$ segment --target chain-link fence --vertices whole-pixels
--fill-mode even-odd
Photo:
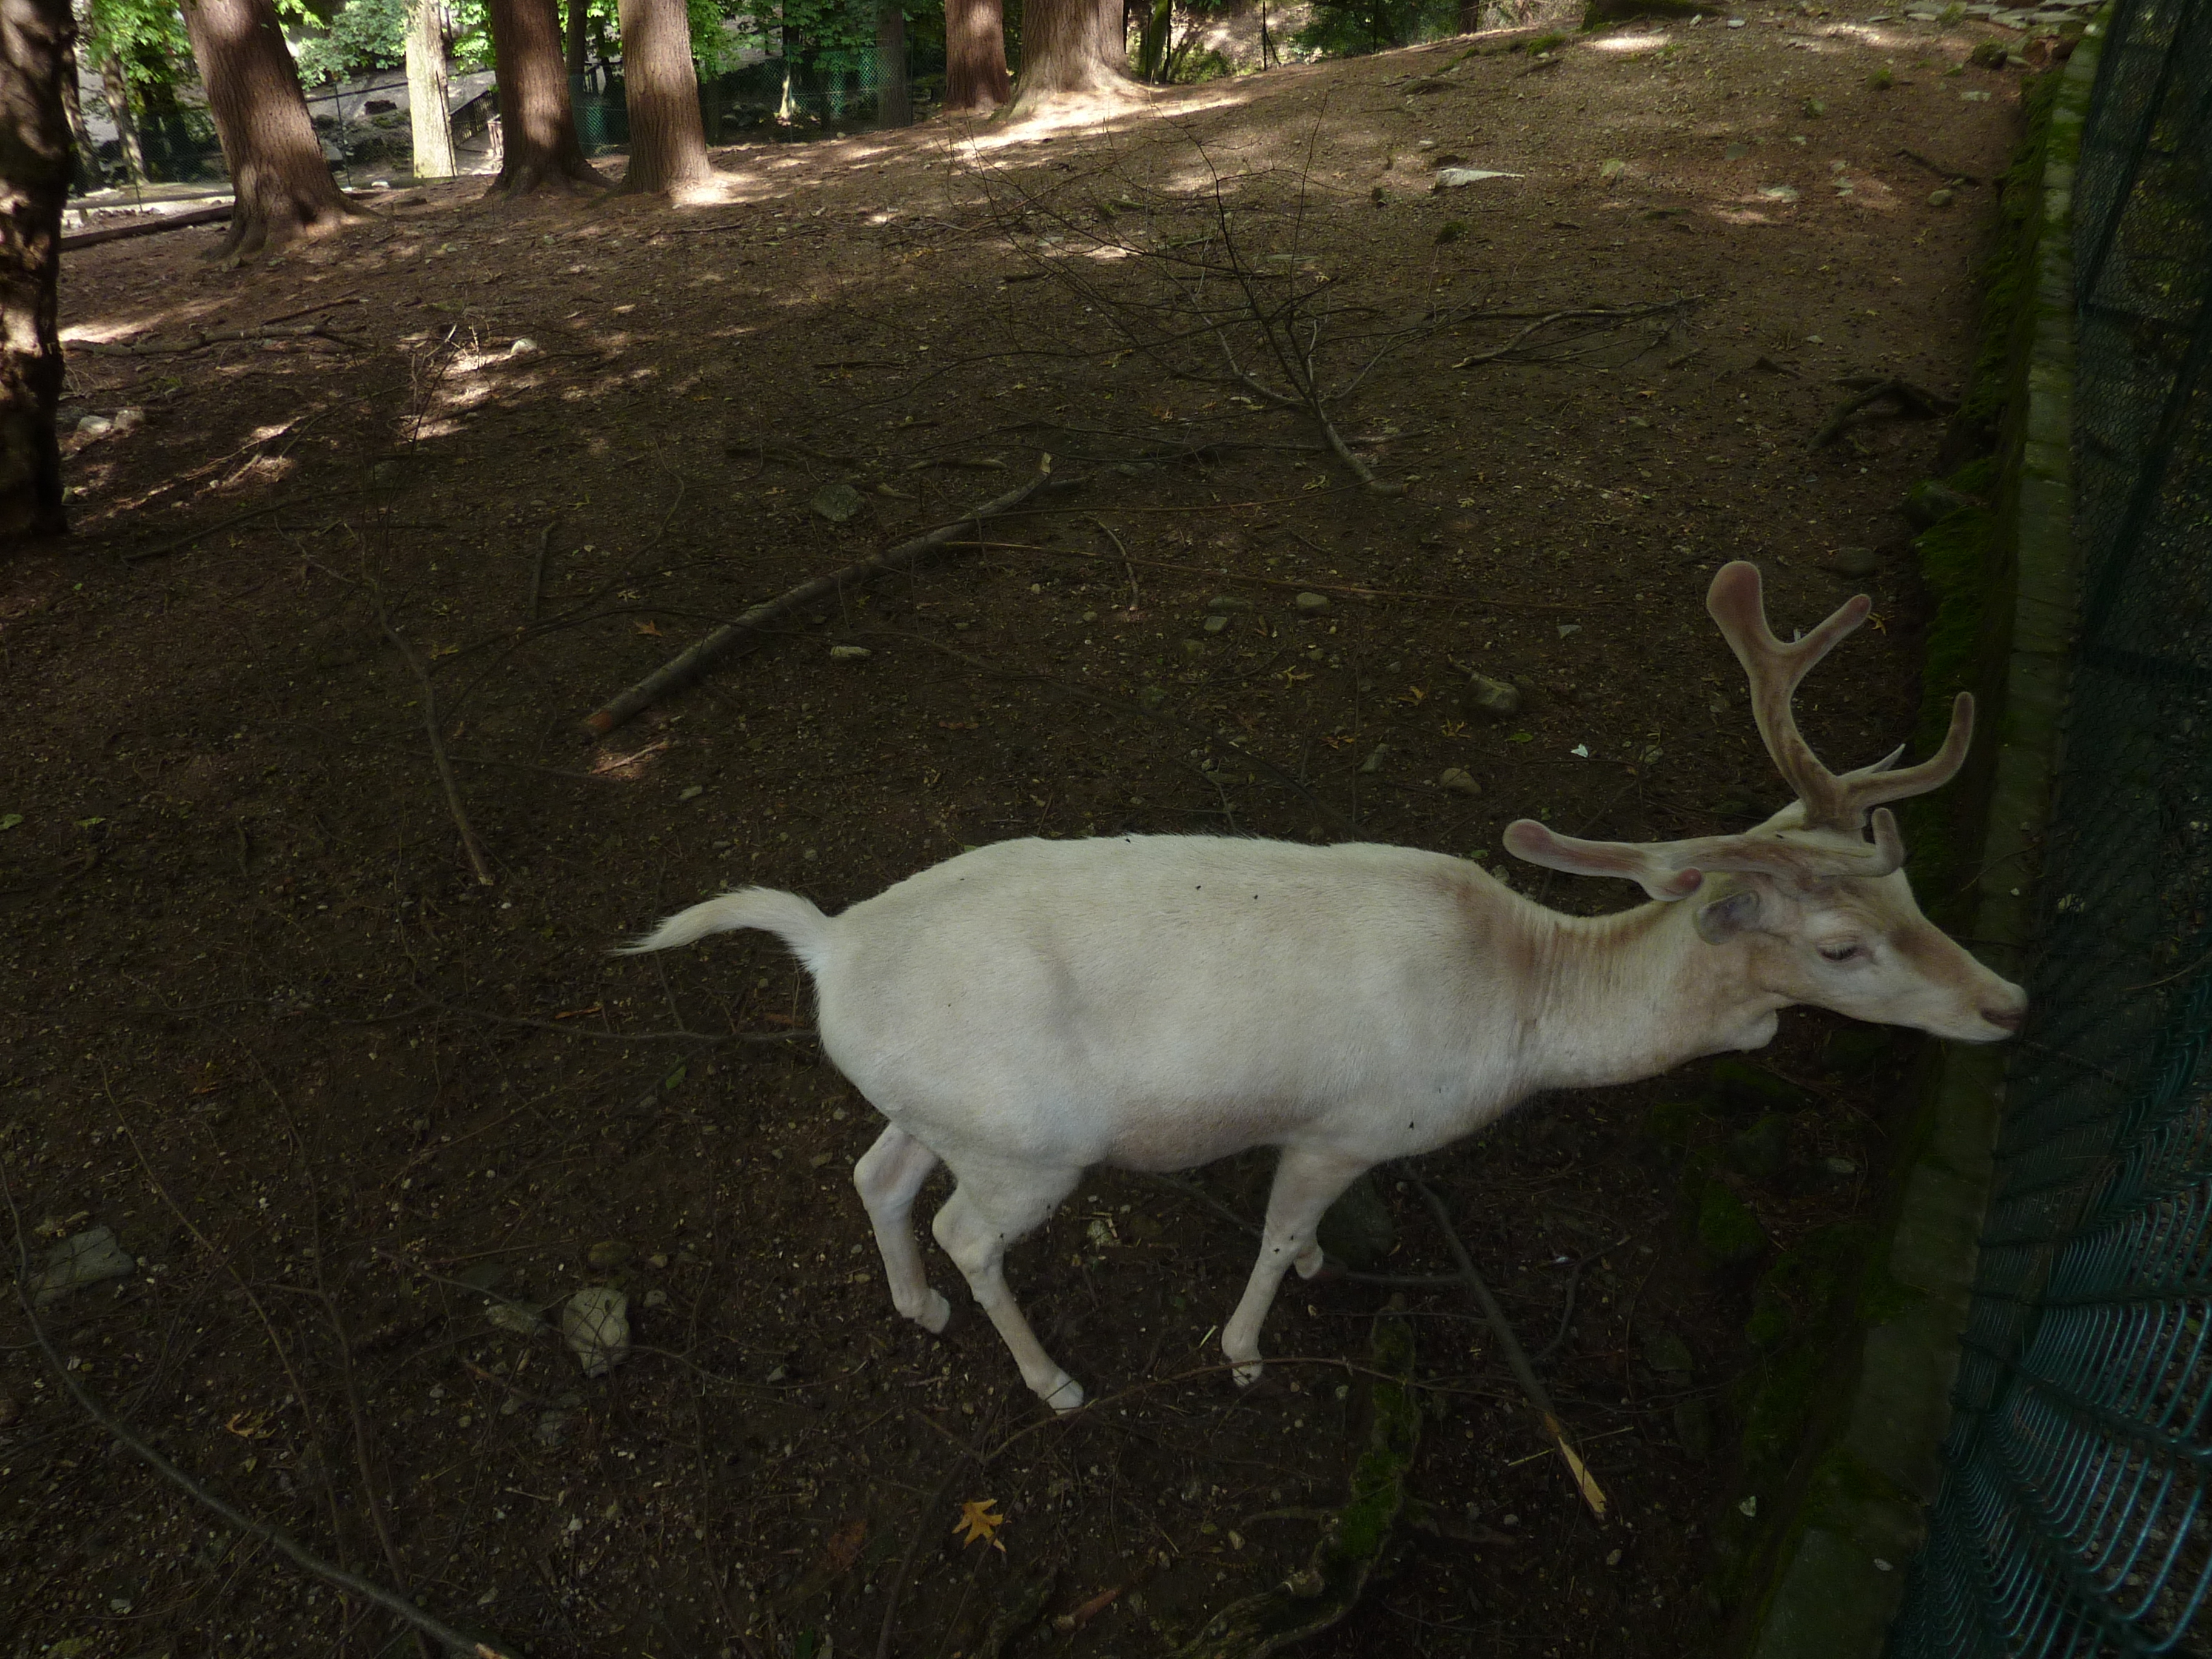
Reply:
[[[2073,207],[2077,335],[2073,456],[2081,626],[2058,799],[2047,843],[2031,1020],[2016,1049],[1939,1500],[1890,1646],[1899,1659],[2206,1653],[2206,1632],[2191,1633],[2212,1583],[2212,1067],[2199,1063],[2212,1029],[2212,0],[2121,0],[2111,16],[2081,143]]]

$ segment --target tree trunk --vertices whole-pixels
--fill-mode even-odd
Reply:
[[[406,33],[404,54],[413,150],[413,174],[417,179],[451,178],[457,169],[449,106],[445,30],[439,0],[413,0]]]
[[[944,108],[950,112],[988,112],[1008,101],[1012,83],[1006,59],[1003,0],[946,0],[947,63]]]
[[[489,0],[503,144],[501,169],[489,193],[515,198],[547,185],[571,191],[580,186],[604,187],[608,182],[586,162],[578,138],[551,0]]]
[[[130,87],[120,58],[112,51],[103,55],[100,66],[104,93],[112,120],[117,127],[118,147],[128,179],[134,186],[143,185],[146,180],[146,170],[131,105]]]
[[[228,234],[214,257],[241,258],[298,237],[326,234],[362,212],[346,199],[331,175],[307,108],[293,58],[281,33],[272,0],[185,0],[184,15],[234,188],[234,207]]]
[[[67,58],[73,49],[75,22],[69,0],[0,0],[0,548],[23,537],[64,533],[66,528],[55,416],[64,371],[58,331],[56,292],[61,219],[71,163],[71,143],[62,92]]]
[[[710,179],[714,172],[706,150],[696,76],[690,51],[688,9],[684,0],[621,0],[619,15],[631,143],[628,170],[619,192],[623,194],[660,194],[688,190]]]
[[[96,149],[83,118],[76,43],[73,40],[66,56],[62,87],[65,118],[71,137],[73,157],[71,185],[87,191],[99,191],[105,184]]]
[[[1135,84],[1127,73],[1122,0],[1028,0],[1022,18],[1022,70],[1014,84],[1009,117],[1017,119],[1055,106],[1124,103],[1134,94]]]
[[[587,0],[567,0],[566,23],[566,70],[571,79],[585,74],[586,62],[586,27],[588,13]]]
[[[1459,0],[1458,11],[1458,27],[1460,33],[1469,34],[1480,32],[1486,0]]]
[[[907,73],[907,50],[903,0],[878,0],[876,50],[878,125],[884,127],[904,127],[913,124],[913,107]]]

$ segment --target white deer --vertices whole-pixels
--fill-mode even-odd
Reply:
[[[1966,1042],[1997,1041],[2019,1027],[2027,998],[1926,921],[1910,890],[1890,802],[1939,787],[1961,767],[1972,734],[1972,699],[1961,693],[1942,749],[1922,765],[1891,771],[1899,756],[1839,777],[1820,764],[1797,732],[1790,702],[1796,684],[1871,608],[1863,595],[1790,645],[1768,630],[1755,567],[1735,562],[1715,575],[1707,605],[1749,677],[1758,729],[1797,800],[1747,833],[1641,845],[1576,840],[1521,819],[1504,836],[1516,856],[1555,870],[1636,880],[1655,902],[1603,917],[1563,915],[1521,896],[1470,861],[1407,848],[1183,836],[1012,841],[971,850],[831,917],[795,894],[752,887],[674,915],[629,950],[662,950],[725,929],[764,928],[783,938],[816,980],[823,1049],[890,1123],[854,1169],[898,1312],[937,1333],[951,1310],[927,1279],[909,1215],[926,1176],[941,1161],[957,1182],[933,1226],[1036,1395],[1062,1412],[1081,1405],[1084,1391],[1041,1346],[1003,1278],[1005,1251],[1048,1218],[1092,1165],[1178,1171],[1265,1144],[1280,1148],[1259,1257],[1221,1340],[1239,1382],[1259,1376],[1261,1328],[1287,1267],[1310,1277],[1322,1263],[1316,1228],[1328,1205],[1370,1166],[1451,1145],[1537,1091],[1641,1080],[1698,1056],[1765,1045],[1784,1006],[1802,1003]]]

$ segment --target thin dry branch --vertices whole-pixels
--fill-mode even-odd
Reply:
[[[1808,448],[1821,448],[1838,438],[1851,416],[1865,407],[1885,398],[1894,398],[1905,410],[1922,418],[1934,418],[1954,412],[1958,407],[1957,402],[1893,376],[1865,384],[1856,394],[1837,408],[1808,442]]]
[[[1542,1425],[1566,1463],[1584,1502],[1601,1522],[1607,1516],[1608,1499],[1571,1444],[1544,1388],[1492,1293],[1478,1272],[1439,1194],[1417,1176],[1411,1181],[1431,1212],[1465,1285],[1496,1337],[1510,1372],[1536,1411]]]
[[[29,1293],[30,1265],[24,1229],[4,1164],[0,1164],[0,1195],[4,1197],[13,1229],[18,1266],[15,1288],[19,1306],[36,1346],[65,1391],[95,1424],[181,1491],[220,1517],[234,1530],[268,1544],[314,1577],[379,1606],[452,1651],[479,1659],[509,1659],[501,1650],[456,1630],[393,1591],[323,1559],[277,1527],[247,1515],[210,1492],[106,1408],[80,1382],[58,1351],[37,1314]]]
[[[354,351],[366,349],[363,343],[317,323],[265,326],[239,330],[198,333],[173,343],[149,342],[143,343],[64,342],[65,351],[70,354],[112,356],[135,357],[193,353],[218,344],[317,337],[325,339]]]
[[[589,716],[584,724],[596,736],[610,732],[663,697],[696,681],[714,661],[737,649],[760,642],[777,621],[814,600],[872,582],[909,566],[933,551],[955,543],[968,528],[1015,509],[1053,480],[1048,454],[1032,476],[1018,487],[970,510],[958,519],[891,550],[811,580],[750,610],[699,641]]]

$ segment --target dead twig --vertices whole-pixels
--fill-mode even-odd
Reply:
[[[1104,520],[1094,515],[1091,521],[1111,541],[1122,561],[1128,580],[1131,596],[1128,610],[1133,614],[1139,607],[1139,593],[1133,561],[1120,537]]]
[[[1607,1516],[1607,1498],[1573,1447],[1528,1359],[1491,1291],[1476,1269],[1442,1199],[1426,1182],[1413,1176],[1412,1183],[1431,1210],[1465,1285],[1492,1330],[1509,1367],[1567,1465],[1584,1502],[1601,1522]]]
[[[422,700],[425,731],[436,773],[477,884],[489,888],[496,883],[473,830],[440,731],[434,690],[428,668],[404,635],[391,622],[380,590],[373,581],[367,585],[380,629],[398,650],[416,679]]]
[[[1864,388],[1836,409],[1808,442],[1808,448],[1823,447],[1838,437],[1850,417],[1865,407],[1885,398],[1894,398],[1905,411],[1922,418],[1936,418],[1955,411],[1957,402],[1893,377],[1875,380],[1844,380],[1844,385],[1860,385]]]
[[[527,620],[534,625],[539,619],[544,584],[549,557],[551,535],[558,522],[557,515],[548,522],[540,533],[529,587],[526,611]]]
[[[584,725],[596,735],[605,735],[668,695],[696,681],[714,661],[736,649],[759,643],[773,623],[807,604],[851,587],[863,586],[909,566],[932,551],[956,542],[964,530],[1016,508],[1052,481],[1049,455],[1042,457],[1037,471],[1021,485],[972,509],[956,520],[890,550],[803,584],[747,611],[696,642],[588,717]]]
[[[0,1196],[4,1196],[14,1233],[17,1260],[16,1291],[18,1303],[35,1344],[64,1390],[95,1424],[184,1492],[222,1518],[230,1528],[273,1547],[304,1570],[327,1583],[379,1606],[450,1650],[479,1659],[508,1659],[501,1650],[460,1632],[392,1590],[320,1559],[279,1528],[251,1516],[216,1496],[111,1413],[82,1385],[59,1352],[34,1309],[29,1291],[30,1265],[24,1229],[4,1164],[0,1164]]]
[[[264,325],[245,329],[196,334],[173,343],[153,342],[139,343],[75,342],[65,344],[66,352],[82,355],[131,357],[190,354],[219,344],[314,337],[325,339],[352,350],[366,349],[362,342],[333,331],[319,322],[294,325]]]
[[[287,499],[268,503],[226,518],[152,548],[124,552],[118,556],[125,563],[142,562],[179,551],[210,536],[240,525],[294,507],[314,506],[341,496],[366,493],[360,489],[343,489],[299,499]]]

